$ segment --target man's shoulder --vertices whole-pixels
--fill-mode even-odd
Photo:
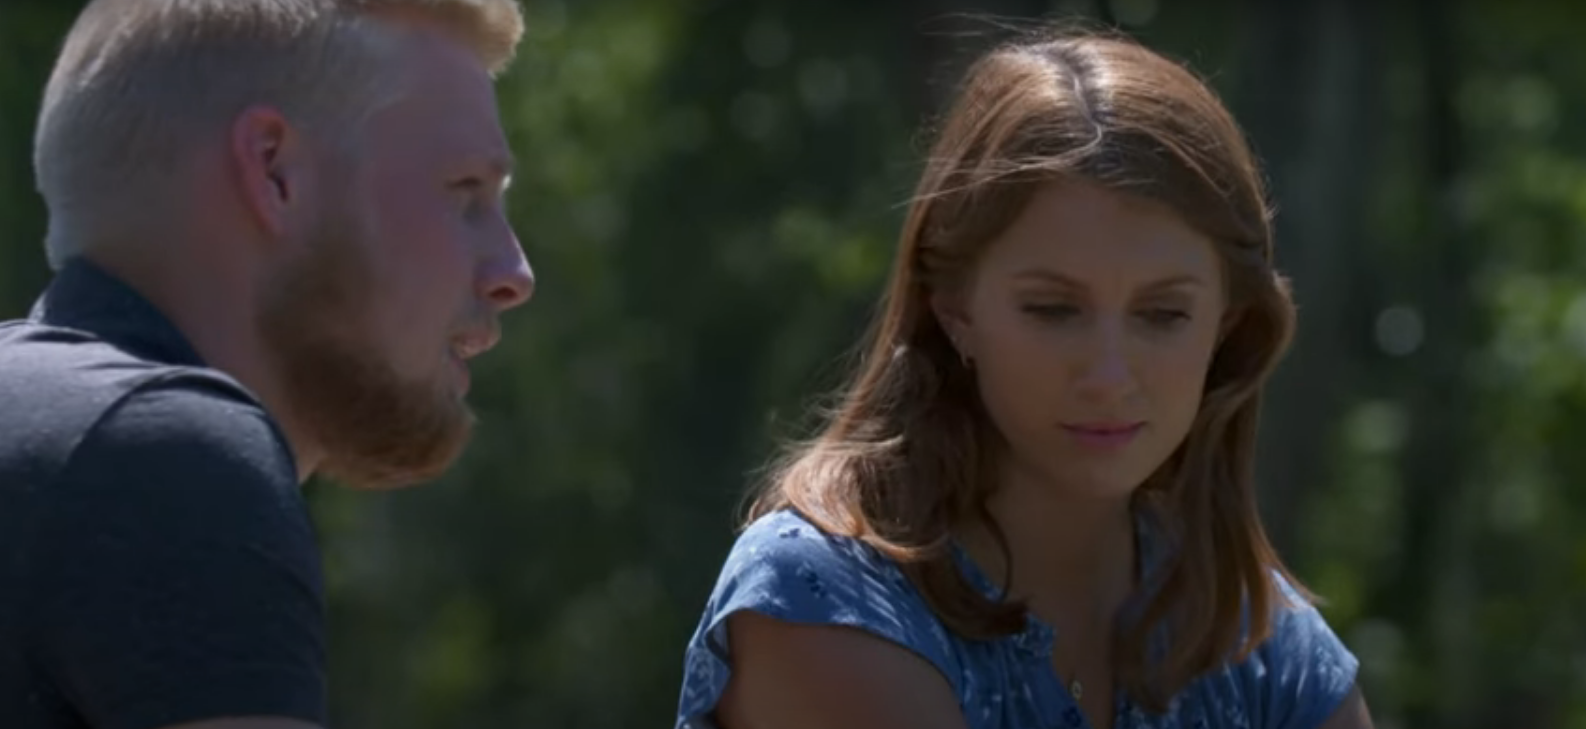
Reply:
[[[220,373],[202,368],[165,366],[147,374],[124,392],[83,433],[62,466],[64,478],[102,482],[115,481],[119,473],[139,475],[164,481],[164,488],[181,487],[182,482],[206,490],[218,484],[255,484],[273,492],[296,493],[298,485],[294,457],[282,433],[259,403]]]
[[[0,547],[10,557],[0,569],[0,593],[12,588],[19,597],[0,607],[0,651],[24,659],[0,667],[0,680],[23,686],[94,726],[170,726],[231,714],[276,715],[324,723],[323,579],[313,527],[287,443],[258,402],[221,372],[142,358],[77,332],[44,330],[17,337],[0,333]],[[19,694],[0,691],[0,715],[10,709]],[[24,411],[6,408],[6,401],[28,405]],[[12,432],[26,436],[19,442],[4,439]]]
[[[277,461],[288,453],[273,423],[253,395],[228,375],[212,368],[170,364],[146,358],[116,346],[88,332],[27,322],[12,322],[0,327],[0,471],[54,471],[73,461],[96,456],[84,450],[185,444],[191,447],[238,451],[266,461]]]

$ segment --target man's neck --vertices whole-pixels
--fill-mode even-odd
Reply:
[[[138,249],[130,244],[114,250],[96,250],[87,256],[93,263],[128,284],[175,325],[207,365],[225,373],[250,390],[283,431],[295,457],[300,483],[313,473],[320,458],[305,429],[294,422],[292,410],[257,331],[254,282],[235,267],[228,270],[224,263],[188,260],[184,266],[169,262],[175,251],[139,249],[140,255],[119,255],[116,251]],[[208,275],[193,275],[200,270]]]

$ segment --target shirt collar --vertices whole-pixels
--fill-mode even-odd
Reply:
[[[100,266],[80,257],[66,263],[35,303],[29,316],[30,320],[47,325],[84,331],[94,334],[112,345],[149,360],[184,366],[205,366],[205,362],[174,323],[150,301],[131,286]]]

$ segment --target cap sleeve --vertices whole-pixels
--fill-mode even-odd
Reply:
[[[946,632],[897,565],[857,540],[828,535],[792,511],[781,511],[760,518],[740,535],[725,562],[698,627],[686,650],[684,679],[676,728],[703,729],[713,726],[708,720],[727,684],[733,662],[725,620],[744,609],[795,624],[844,626],[857,629],[911,650],[932,663],[957,688]]]
[[[1358,660],[1331,628],[1317,608],[1301,598],[1287,581],[1278,577],[1280,589],[1290,604],[1279,604],[1274,615],[1272,633],[1243,666],[1247,685],[1260,707],[1260,719],[1255,725],[1264,729],[1316,729],[1329,718],[1353,689],[1359,665]]]

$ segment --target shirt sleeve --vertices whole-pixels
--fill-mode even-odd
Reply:
[[[63,696],[94,729],[147,729],[228,716],[270,716],[325,724],[323,593],[317,549],[289,452],[261,408],[221,386],[195,377],[173,379],[132,393],[86,436],[55,484],[36,536],[30,614],[33,658]]]
[[[1354,688],[1359,665],[1358,660],[1331,628],[1317,608],[1301,598],[1288,582],[1279,577],[1279,586],[1288,604],[1280,603],[1275,609],[1271,634],[1243,666],[1247,687],[1255,695],[1260,717],[1255,726],[1265,729],[1316,729],[1330,717]]]
[[[761,518],[741,534],[726,560],[698,628],[685,653],[684,678],[676,727],[680,729],[706,729],[729,680],[732,661],[725,620],[745,609],[795,624],[844,626],[857,629],[911,650],[933,664],[957,688],[956,674],[947,635],[916,590],[897,566],[856,540],[829,536],[792,512],[783,511]]]

